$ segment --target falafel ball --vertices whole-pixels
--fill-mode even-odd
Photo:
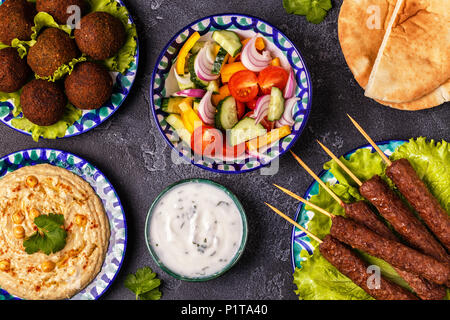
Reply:
[[[56,83],[38,79],[34,79],[24,86],[24,87],[20,97],[22,111],[25,117],[34,124],[42,126],[48,126],[53,124],[60,120],[63,115],[65,107],[67,103],[67,99],[61,87]]]
[[[106,12],[92,12],[81,19],[80,24],[80,28],[75,30],[75,39],[80,51],[96,60],[104,60],[116,54],[123,45],[126,39],[125,27],[119,19]]]
[[[84,110],[96,109],[102,106],[112,95],[113,81],[107,69],[102,65],[92,62],[83,62],[78,64],[77,64],[72,72],[65,80],[65,88],[66,94],[70,102],[79,109],[86,109]]]
[[[84,0],[36,0],[36,8],[38,12],[45,12],[49,14],[60,24],[67,24],[68,19],[72,16],[73,13],[67,13],[67,8],[73,5],[80,7],[81,15],[82,16],[87,13],[89,8],[87,2]]]
[[[26,82],[31,73],[31,71],[27,64],[25,59],[21,59],[16,49],[11,47],[8,47],[0,50],[0,91],[9,93],[14,92],[20,89]]]
[[[68,33],[56,28],[47,28],[38,36],[37,41],[29,50],[27,58],[28,64],[35,73],[41,77],[52,76],[57,69],[62,65],[68,63],[78,56],[79,53],[75,41],[69,37]]]
[[[32,4],[24,0],[7,0],[2,4],[0,6],[0,42],[1,42],[7,45],[11,45],[11,41],[16,38],[20,40],[31,40],[32,26],[34,26],[34,16],[36,12]]]

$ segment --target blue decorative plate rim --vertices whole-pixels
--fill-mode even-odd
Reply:
[[[124,96],[119,103],[115,107],[112,101],[112,96],[102,107],[92,110],[84,110],[82,116],[76,122],[66,129],[66,133],[64,137],[58,137],[55,139],[61,139],[74,137],[89,131],[97,127],[110,118],[119,108],[123,104],[130,92],[136,79],[139,61],[139,42],[137,34],[136,36],[136,53],[134,57],[134,61],[130,67],[126,70],[125,74],[118,73],[116,77],[116,82],[114,83],[112,95],[125,92]],[[5,116],[0,117],[0,121],[12,129],[20,133],[30,136],[33,134],[30,132],[16,128],[9,122],[14,118],[11,112]],[[85,129],[83,122],[86,121],[93,121],[90,117],[95,116],[100,117],[99,113],[101,108],[108,108],[108,115],[96,122],[91,126]],[[122,86],[121,82],[123,77],[130,77],[131,80],[129,86]],[[9,107],[10,111],[15,107],[8,101],[0,102],[0,107],[3,106]],[[127,8],[129,23],[131,24],[135,24],[131,15]],[[122,0],[114,0],[122,6],[126,7]],[[75,128],[73,133],[68,133],[70,128]],[[55,140],[41,137],[38,139],[49,140]],[[0,0],[0,6],[4,1],[6,0]],[[136,69],[133,71],[129,70],[132,68]],[[77,129],[81,127],[81,130]]]
[[[294,221],[298,222],[302,226],[307,228],[307,223],[311,220],[305,220],[303,223],[302,221],[306,212],[304,209],[305,205],[302,203],[300,203],[295,214]],[[294,273],[296,267],[301,267],[296,265],[294,253],[295,233],[300,230],[294,226],[292,227],[290,253],[291,257],[291,266]],[[398,144],[396,148],[405,143],[409,140],[399,139],[392,139],[390,140],[384,140],[375,143],[379,146],[382,147],[396,143]],[[360,149],[369,148],[372,152],[376,152],[370,144],[366,144],[359,147],[357,147],[345,153],[343,156],[347,158]],[[303,196],[304,199],[309,199],[313,188],[317,188],[319,183],[314,180],[309,186]],[[322,170],[318,175],[321,179],[325,174],[329,173],[329,170]],[[306,244],[301,244],[303,250],[307,250],[310,255],[313,251],[310,250]],[[306,240],[300,240],[300,242],[309,242]]]
[[[294,44],[284,33],[267,21],[251,15],[235,13],[222,13],[206,16],[198,19],[179,30],[169,41],[165,46],[158,57],[155,64],[152,75],[150,87],[150,107],[158,129],[160,133],[170,148],[177,152],[179,156],[188,162],[198,167],[215,173],[238,174],[246,172],[251,172],[267,166],[274,160],[280,157],[292,147],[305,129],[308,121],[312,106],[312,99],[313,93],[311,77],[306,65],[305,60]],[[289,143],[286,148],[282,148],[279,154],[265,163],[260,163],[256,166],[249,169],[232,171],[211,168],[194,161],[195,159],[189,158],[182,153],[167,137],[158,119],[156,112],[156,108],[154,98],[154,87],[156,75],[159,74],[158,69],[160,63],[174,42],[178,50],[182,43],[177,44],[176,39],[183,33],[188,30],[190,35],[194,31],[192,27],[205,20],[224,16],[239,17],[251,19],[265,24],[282,36],[292,47],[292,51],[297,54],[304,69],[307,86],[308,99],[303,119],[300,127],[295,135]],[[209,30],[210,26],[199,32],[202,36],[205,30]],[[234,163],[229,166],[240,166],[241,164]],[[296,74],[297,84],[300,74]],[[291,63],[291,67],[298,72],[299,70],[294,68]],[[175,54],[170,54],[170,56],[175,56]],[[167,72],[167,70],[161,73]]]
[[[96,182],[100,178],[104,179],[104,184],[114,200],[108,202],[117,201],[110,204],[120,212],[123,224],[122,228],[115,230],[116,232],[111,232],[109,246],[105,260],[99,273],[93,281],[70,299],[73,300],[96,300],[103,296],[118,276],[125,258],[127,246],[128,231],[125,213],[119,197],[114,187],[105,175],[95,166],[88,161],[81,157],[69,152],[57,149],[49,148],[31,148],[13,152],[0,158],[0,164],[9,158],[13,157],[18,154],[28,155],[32,152],[39,154],[39,158],[35,160],[30,159],[31,164],[19,164],[13,171],[25,166],[42,163],[46,163],[54,165],[47,157],[46,152],[59,154],[57,159],[63,162],[69,157],[79,161],[75,167],[80,170],[86,166],[93,168],[90,174]],[[103,278],[108,258],[114,252],[117,245],[123,246],[122,254],[113,275],[111,279],[108,279],[106,286],[98,286],[99,285],[90,288],[95,282],[100,280],[104,281]],[[22,300],[19,298],[11,295],[6,291],[0,288],[0,300]],[[113,217],[111,212],[105,207],[105,211],[107,214],[112,231],[116,225],[111,223]],[[111,238],[123,229],[124,235],[115,239],[117,243],[111,244]],[[64,168],[78,175],[88,182],[80,173],[70,169],[71,163]],[[93,188],[102,201],[104,205],[108,200],[98,193],[90,183]],[[0,179],[9,172],[6,168],[0,172]],[[97,293],[97,287],[99,288],[100,293]],[[45,158],[41,158],[44,153]],[[89,289],[89,294],[85,291]],[[23,162],[23,158],[19,161]]]

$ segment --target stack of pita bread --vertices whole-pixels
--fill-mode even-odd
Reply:
[[[397,109],[408,110],[419,110],[434,107],[450,100],[450,0],[344,0],[339,14],[338,27],[339,41],[347,63],[357,81],[365,90],[365,95],[383,104]]]

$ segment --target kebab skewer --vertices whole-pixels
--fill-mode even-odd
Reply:
[[[358,223],[348,219],[328,213],[332,220],[332,226],[330,232],[331,236],[341,241],[354,248],[385,261],[395,267],[409,272],[438,284],[450,284],[450,267],[447,265],[431,257],[409,247],[399,242],[385,238],[364,226]]]
[[[294,221],[276,208],[266,203],[272,210],[304,232],[319,243],[319,250],[326,260],[330,262],[335,267],[343,274],[349,278],[371,296],[378,300],[417,300],[417,297],[405,289],[381,276],[379,287],[373,287],[368,285],[371,275],[367,272],[369,265],[363,260],[349,247],[342,243],[332,236],[328,235],[322,240],[317,237]]]
[[[405,158],[394,161],[390,161],[388,157],[382,152],[370,137],[354,119],[349,116],[351,121],[360,132],[369,142],[379,154],[387,165],[386,172],[387,176],[391,179],[406,199],[418,213],[425,223],[448,250],[450,251],[450,218],[434,196],[432,195],[427,187],[419,177],[409,161]]]
[[[419,297],[424,300],[440,300],[444,298],[446,294],[445,287],[429,281],[421,277],[398,268],[394,268],[399,275],[404,279]],[[353,215],[352,219],[359,223],[376,232],[380,235],[393,240],[398,240],[386,225],[380,221],[374,212],[363,202],[359,201],[357,206],[353,206]],[[275,184],[276,187],[292,197],[308,205],[321,213],[333,218],[333,216],[326,211],[292,192],[282,187]],[[377,230],[375,226],[382,225],[384,228]],[[328,191],[334,194],[334,193],[327,186]]]
[[[442,262],[447,263],[450,261],[445,249],[442,246],[419,220],[415,216],[407,206],[389,186],[377,175],[362,183],[327,147],[321,145],[327,154],[358,184],[361,195],[372,203],[376,207],[379,212],[392,226],[409,244],[423,253],[433,257]]]

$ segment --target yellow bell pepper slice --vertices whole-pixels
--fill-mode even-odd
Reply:
[[[255,151],[264,146],[270,145],[274,142],[279,140],[290,134],[291,134],[291,128],[287,125],[274,129],[264,135],[261,136],[246,142],[246,146],[249,151]]]
[[[247,70],[243,64],[241,63],[243,62],[236,62],[228,64],[227,64],[222,67],[221,74],[221,79],[223,83],[227,83],[233,75],[239,71],[246,70]]]
[[[183,100],[178,106],[180,110],[181,114],[181,118],[186,129],[192,134],[197,127],[203,125],[203,123],[196,112],[194,111],[192,106],[193,104],[193,98],[189,97]]]
[[[279,58],[277,57],[273,59],[270,64],[272,66],[281,66],[281,63]]]
[[[177,58],[176,69],[176,70],[179,75],[183,75],[185,71],[185,68],[186,58],[189,52],[195,44],[200,38],[200,34],[198,32],[194,32],[188,39],[181,48]]]

